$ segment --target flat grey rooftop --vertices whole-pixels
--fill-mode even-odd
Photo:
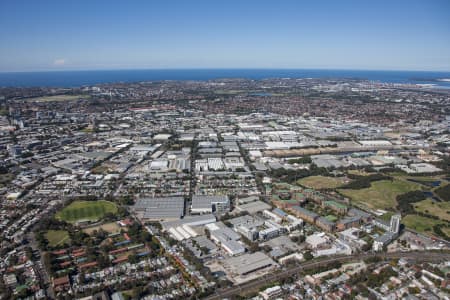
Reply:
[[[183,216],[184,212],[184,197],[158,197],[156,198],[144,198],[138,199],[133,208],[136,212],[140,212],[142,214],[142,218],[147,219],[179,218]]]
[[[228,203],[229,201],[228,196],[218,195],[219,196],[198,195],[194,195],[192,198],[192,206],[191,204],[192,209],[200,209],[211,208],[212,203]]]
[[[240,256],[230,258],[225,261],[225,263],[232,272],[241,275],[246,275],[250,273],[268,267],[274,266],[278,265],[270,257],[265,254],[261,252],[256,252],[251,254],[244,254]]]
[[[205,224],[210,223],[216,222],[216,219],[214,215],[210,214],[202,214],[204,215],[192,216],[187,216],[182,219],[179,220],[167,221],[161,223],[162,227],[167,230],[169,228],[181,226],[185,224],[191,226],[200,226]]]

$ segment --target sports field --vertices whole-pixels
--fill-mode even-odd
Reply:
[[[54,247],[63,245],[64,244],[70,244],[70,238],[68,232],[64,230],[49,230],[45,233],[45,237],[48,241],[50,247]]]
[[[387,210],[395,208],[397,204],[396,201],[396,197],[407,192],[421,189],[421,185],[403,180],[394,179],[393,181],[389,180],[385,180],[375,181],[371,183],[371,187],[362,189],[340,189],[339,192],[343,195],[350,198],[353,203],[361,205],[371,209],[383,209]]]
[[[38,102],[51,102],[58,101],[56,102],[65,101],[70,101],[77,100],[80,98],[87,99],[91,97],[88,95],[55,95],[53,96],[49,96],[37,97],[28,99],[28,100]]]
[[[120,232],[120,229],[119,224],[118,226],[116,222],[112,222],[108,223],[96,226],[83,229],[83,233],[84,232],[90,235],[94,233],[94,231],[98,231],[101,229],[109,233],[115,233]]]
[[[309,188],[318,189],[332,189],[337,188],[345,184],[348,179],[344,177],[338,177],[318,176],[310,176],[301,179],[297,181],[298,184]]]
[[[87,220],[92,221],[96,221],[100,219],[107,213],[117,213],[117,206],[113,203],[108,201],[102,200],[97,201],[75,201],[56,214],[56,218],[70,223]]]

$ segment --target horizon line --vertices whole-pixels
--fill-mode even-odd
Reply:
[[[13,71],[0,71],[0,74],[25,73],[47,73],[70,72],[84,72],[107,71],[148,71],[152,70],[157,71],[184,70],[188,71],[189,70],[313,70],[336,71],[371,71],[394,72],[427,72],[446,73],[450,73],[450,70],[412,69],[381,69],[359,68],[326,68],[318,67],[308,68],[296,67],[292,68],[274,67],[169,67],[167,68],[114,68],[110,69],[108,68],[104,69],[100,68],[98,69],[60,69],[58,70],[52,69]]]

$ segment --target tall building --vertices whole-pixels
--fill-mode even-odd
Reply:
[[[389,231],[395,233],[399,233],[400,229],[400,227],[401,215],[396,214],[398,215],[392,215],[390,222],[390,227]]]

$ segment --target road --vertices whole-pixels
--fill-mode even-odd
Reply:
[[[272,282],[289,277],[301,271],[325,265],[334,262],[339,262],[343,263],[347,262],[360,260],[378,256],[387,259],[393,259],[404,258],[410,260],[425,262],[426,261],[433,262],[450,261],[450,252],[424,252],[421,251],[417,252],[404,252],[382,253],[373,253],[345,256],[333,257],[316,261],[305,262],[301,264],[279,272],[268,274],[257,279],[227,288],[217,290],[214,294],[204,298],[210,300],[228,298],[242,294],[247,294],[271,283]]]
[[[34,256],[38,256],[39,260],[33,259],[36,263],[34,268],[37,273],[40,282],[42,286],[46,291],[46,295],[51,299],[55,299],[54,292],[51,283],[50,277],[47,271],[43,260],[42,253],[35,238],[36,225],[30,232],[25,235],[25,237],[29,242],[28,246],[31,247]]]

